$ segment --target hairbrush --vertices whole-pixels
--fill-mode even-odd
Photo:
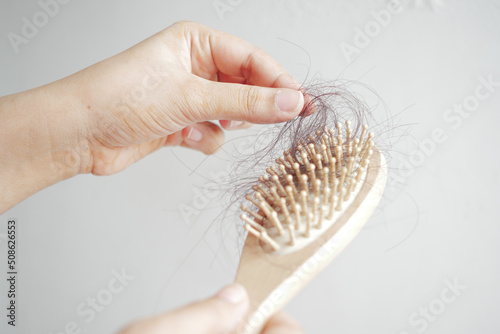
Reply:
[[[269,167],[245,197],[249,205],[242,205],[241,219],[245,222],[244,228],[248,233],[241,257],[235,282],[242,284],[248,291],[251,303],[250,311],[247,318],[239,332],[247,334],[259,333],[269,318],[292,298],[351,242],[369,218],[380,201],[387,178],[387,171],[384,157],[374,145],[372,133],[367,131],[368,127],[364,125],[359,136],[354,135],[349,120],[344,126],[338,122],[334,128],[324,128],[299,140],[276,160],[276,165]]]

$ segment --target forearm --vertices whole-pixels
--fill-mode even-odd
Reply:
[[[91,156],[81,153],[89,148],[86,138],[86,114],[84,106],[74,89],[75,85],[71,83],[71,79],[64,79],[51,84],[24,92],[7,96],[0,98],[0,213],[4,212],[31,195],[51,185],[80,173],[90,166],[89,160]]]

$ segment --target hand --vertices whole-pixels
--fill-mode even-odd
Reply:
[[[106,175],[118,172],[164,145],[179,145],[199,150],[207,154],[215,152],[223,142],[224,135],[221,127],[226,130],[247,128],[250,123],[272,123],[288,121],[300,113],[304,105],[304,97],[297,82],[274,60],[266,53],[241,39],[192,22],[177,23],[123,52],[72,75],[42,87],[0,98],[0,150],[3,160],[0,170],[0,214],[25,198],[46,187],[80,173]],[[220,127],[208,121],[218,119]]]
[[[222,127],[227,130],[246,128],[250,123],[273,123],[287,121],[298,115],[305,103],[297,82],[275,61],[263,51],[238,38],[192,22],[177,23],[126,51],[91,67],[76,75],[75,80],[84,83],[91,132],[89,136],[91,159],[87,170],[99,175],[116,173],[151,152],[165,145],[180,145],[196,149],[208,154],[215,152],[224,142],[224,134],[220,127],[208,121],[219,120]]]
[[[168,333],[175,334],[179,333],[200,334],[233,334],[241,324],[242,320],[248,309],[248,297],[244,289],[238,285],[232,285],[222,290],[214,297],[207,300],[195,303],[172,312],[135,323],[120,332],[119,334],[161,334]],[[279,312],[271,318],[260,334],[303,334],[303,331],[298,323],[283,312]]]

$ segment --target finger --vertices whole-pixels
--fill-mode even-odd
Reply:
[[[300,86],[285,70],[279,63],[263,50],[242,39],[227,33],[222,32],[194,22],[181,22],[176,24],[174,28],[183,30],[185,36],[189,36],[189,42],[191,54],[191,70],[193,74],[205,78],[212,78],[219,72],[221,72],[229,77],[244,78],[247,84],[269,87],[298,89]]]
[[[227,75],[245,78],[247,84],[268,87],[298,89],[301,85],[290,76],[282,66],[268,54],[261,49],[237,37],[218,31],[214,31],[211,37],[210,42],[211,52],[215,66],[221,72]]]
[[[241,121],[234,121],[224,120],[220,120],[219,122],[224,130],[237,130],[250,128],[252,125],[252,124],[247,122]]]
[[[297,321],[282,311],[280,311],[274,315],[270,319],[264,328],[261,334],[303,334],[305,333]]]
[[[189,126],[185,128],[181,131],[183,141],[179,144],[182,146],[187,147],[198,150],[208,155],[214,153],[221,147],[224,142],[224,133],[221,128],[211,122],[205,121],[206,122],[197,123]]]
[[[303,93],[305,102],[304,103],[304,116],[308,116],[313,114],[317,110],[316,106],[313,101],[313,99],[307,92],[307,91],[301,88],[301,90]],[[227,75],[223,73],[219,72],[218,77],[218,81],[220,82],[233,83],[246,84],[246,79],[241,77]],[[290,78],[285,75],[280,76],[275,84],[276,87],[293,87],[296,85],[292,82],[290,82]]]
[[[177,95],[184,100],[178,102],[182,105],[186,105],[190,109],[185,113],[189,114],[191,119],[196,122],[211,120],[232,120],[245,121],[256,124],[285,122],[294,118],[301,112],[304,106],[304,97],[301,91],[291,89],[277,88],[269,88],[247,85],[215,82],[193,77],[189,82],[189,91],[191,92],[189,96]]]
[[[205,334],[226,334],[233,333],[237,328],[247,311],[249,303],[247,294],[244,288],[240,285],[234,284],[223,289],[214,297],[204,301],[194,303],[173,312],[167,314],[142,321],[131,326],[120,332],[120,334],[142,334],[146,333],[151,334],[174,333]]]
[[[219,72],[218,75],[218,81],[220,82],[235,83],[244,84],[246,83],[246,79],[242,77],[238,76],[234,76],[225,74],[221,72]]]
[[[307,109],[304,114],[306,116],[312,115],[316,111],[316,107],[311,96],[307,94],[307,91],[301,88],[301,87],[292,77],[285,73],[279,76],[273,84],[272,86],[276,88],[280,88],[281,87],[285,88],[300,89],[303,93],[305,101],[305,108],[307,105]],[[217,77],[219,82],[247,84],[246,78],[239,76],[230,75],[220,72],[219,72]]]

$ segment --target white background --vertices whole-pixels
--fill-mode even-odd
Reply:
[[[375,22],[374,13],[388,8],[389,1],[288,1],[224,0],[232,9],[218,15],[213,0],[170,1],[150,0],[70,1],[16,53],[7,36],[11,31],[20,35],[24,17],[30,18],[42,9],[36,1],[0,0],[0,95],[7,95],[51,82],[120,52],[179,20],[197,21],[244,38],[270,53],[300,81],[317,77],[360,81],[374,89],[402,129],[409,131],[405,137],[385,138],[396,143],[389,152],[391,170],[389,187],[380,209],[353,243],[285,308],[311,333],[499,333],[500,268],[500,194],[498,146],[500,91],[500,1],[403,1],[403,11],[392,16],[384,28]],[[163,312],[211,295],[234,278],[243,240],[241,228],[234,219],[222,221],[215,218],[224,209],[211,192],[199,195],[208,179],[229,166],[232,143],[212,158],[183,148],[165,149],[150,156],[120,174],[108,177],[80,176],[43,190],[0,217],[0,302],[3,310],[6,303],[6,246],[5,238],[7,218],[14,217],[19,221],[18,246],[19,271],[17,328],[6,326],[5,311],[1,311],[1,333],[64,333],[65,325],[74,321],[83,333],[113,333],[134,319]],[[135,277],[90,323],[76,312],[77,306],[106,289],[115,269]],[[455,105],[473,101],[481,77],[498,83],[459,125],[442,118]],[[440,301],[447,282],[457,281],[463,288],[451,303]],[[420,149],[438,127],[445,133],[446,141]],[[360,30],[368,29],[371,36],[365,46],[354,41]],[[358,48],[357,54],[347,58],[340,46],[348,44]],[[429,321],[420,315],[431,305]],[[233,139],[246,133],[242,132],[227,135]],[[375,110],[381,121],[388,115]]]

